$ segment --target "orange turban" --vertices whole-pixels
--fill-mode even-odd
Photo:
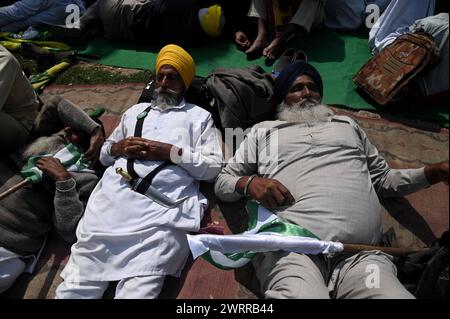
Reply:
[[[169,65],[173,67],[177,70],[181,77],[185,85],[185,88],[188,89],[195,75],[195,64],[193,59],[191,55],[182,48],[176,45],[170,44],[162,48],[159,53],[156,60],[156,73],[164,65]]]

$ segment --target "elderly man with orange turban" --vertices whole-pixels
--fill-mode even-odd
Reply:
[[[156,88],[152,102],[137,104],[124,113],[119,124],[103,146],[99,160],[108,168],[92,193],[76,232],[77,242],[71,247],[72,254],[62,274],[64,281],[56,290],[57,298],[101,298],[110,281],[118,281],[115,298],[158,298],[166,275],[179,276],[189,254],[186,233],[198,230],[204,211],[208,204],[206,198],[199,192],[199,181],[213,181],[221,169],[223,160],[219,140],[210,113],[184,100],[184,94],[194,77],[195,65],[192,57],[178,45],[167,45],[159,53],[156,63]]]

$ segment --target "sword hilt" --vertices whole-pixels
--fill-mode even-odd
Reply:
[[[117,169],[115,170],[117,174],[121,175],[126,181],[130,182],[134,179],[132,177],[127,171],[120,167],[117,167],[119,168],[115,168]]]

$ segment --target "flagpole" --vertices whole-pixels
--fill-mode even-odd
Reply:
[[[4,198],[20,189],[24,187],[30,183],[27,179],[26,179],[11,187],[4,192],[0,194],[0,200],[4,199]]]
[[[363,251],[367,251],[378,250],[387,254],[398,257],[404,257],[409,255],[415,253],[425,252],[429,250],[429,248],[405,248],[387,247],[383,247],[367,245],[355,244],[344,244],[344,248],[343,253],[357,253]]]

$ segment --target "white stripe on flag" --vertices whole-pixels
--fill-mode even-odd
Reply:
[[[343,244],[335,242],[322,241],[314,238],[294,236],[286,236],[274,233],[263,233],[259,234],[223,235],[188,235],[188,241],[194,259],[208,251],[216,251],[225,254],[243,253],[248,251],[261,253],[280,250],[299,253],[310,254],[324,254],[340,252],[343,250]]]
[[[284,251],[308,254],[324,254],[337,253],[343,251],[344,247],[342,243],[337,242],[323,241],[317,238],[313,233],[306,229],[299,226],[281,221],[278,217],[269,210],[255,202],[248,202],[246,207],[249,215],[249,230],[241,234],[229,235],[211,235],[207,234],[197,235],[187,235],[188,243],[194,259],[201,256],[214,265],[222,269],[230,269],[242,267],[250,261],[256,253],[260,253],[276,251]]]

